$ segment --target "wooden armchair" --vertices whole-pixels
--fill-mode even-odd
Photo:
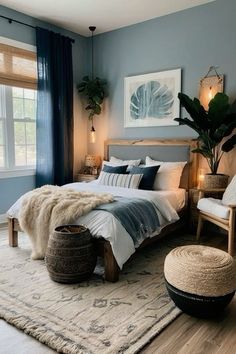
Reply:
[[[218,192],[224,192],[224,189],[220,189],[208,190],[201,189],[200,191],[198,204],[199,214],[197,232],[197,240],[199,240],[202,227],[204,221],[206,220],[215,224],[220,227],[224,229],[228,232],[228,253],[233,257],[234,249],[235,223],[236,211],[236,204],[224,205],[217,204],[217,200],[215,200],[216,206],[222,207],[221,211],[216,212],[213,204],[215,199],[211,198],[204,198],[204,193],[213,191]],[[211,199],[212,206],[213,206],[210,212],[205,210],[210,209],[210,205],[208,205],[208,208],[204,207],[204,203],[207,199]],[[222,214],[221,216],[218,214]]]

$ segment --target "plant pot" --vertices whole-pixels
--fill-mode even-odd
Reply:
[[[220,174],[207,174],[204,176],[203,187],[203,188],[208,189],[225,188],[227,187],[228,183],[229,176],[228,175]]]
[[[48,272],[51,279],[57,282],[64,283],[75,283],[87,279],[93,273],[96,263],[97,256],[94,248],[94,244],[89,229],[81,225],[64,225],[56,227],[52,235],[50,236],[46,253],[45,260]]]

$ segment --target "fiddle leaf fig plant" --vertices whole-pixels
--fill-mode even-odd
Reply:
[[[92,120],[94,116],[95,115],[99,115],[101,112],[101,106],[105,97],[106,97],[106,92],[105,88],[107,84],[106,80],[101,79],[97,77],[95,78],[89,79],[89,76],[85,76],[82,82],[77,86],[78,92],[82,94],[86,99],[87,101],[87,105],[85,108],[89,113],[89,119]]]
[[[229,97],[223,93],[217,93],[209,103],[209,108],[207,112],[196,97],[192,100],[187,94],[179,93],[178,97],[182,106],[186,109],[192,119],[186,118],[175,118],[174,120],[180,123],[180,125],[186,125],[188,126],[198,133],[198,137],[199,147],[193,150],[192,152],[201,154],[205,157],[213,175],[217,174],[219,164],[224,153],[231,151],[236,145],[236,134],[231,135],[236,127],[236,99],[231,105],[229,102]]]

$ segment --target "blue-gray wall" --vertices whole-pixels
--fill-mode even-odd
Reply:
[[[226,75],[225,91],[232,97],[236,97],[236,42],[235,38],[236,28],[236,0],[218,0],[211,3],[138,24],[95,36],[95,70],[97,75],[107,79],[109,83],[109,99],[107,100],[106,119],[101,116],[95,122],[96,129],[103,134],[98,146],[93,147],[97,153],[103,150],[103,138],[112,138],[191,137],[195,135],[189,128],[176,126],[168,127],[134,128],[124,128],[124,77],[177,68],[182,68],[182,91],[192,96],[198,96],[198,84],[210,65],[219,65],[221,73]],[[0,6],[0,13],[34,25],[38,25],[58,31],[66,35],[73,37],[76,41],[73,47],[74,75],[74,81],[78,83],[89,67],[88,47],[90,43],[89,39],[39,21],[30,17]],[[14,192],[16,196],[32,188],[34,181],[30,176],[20,179],[0,180],[0,215],[8,208],[14,198],[12,193],[11,199],[6,192],[6,187]],[[34,30],[15,24],[9,24],[1,18],[0,23],[0,35],[31,44],[35,44],[35,37]]]
[[[199,80],[205,75],[210,65],[220,65],[219,71],[226,75],[226,91],[231,97],[236,97],[236,0],[219,0],[173,14],[95,36],[95,52],[96,74],[108,80],[109,87],[108,111],[105,116],[108,121],[108,138],[127,138],[190,137],[195,136],[192,130],[182,126],[139,128],[124,128],[124,77],[178,68],[182,68],[182,91],[192,96],[198,96]],[[102,127],[103,123],[100,117],[95,121],[96,126]]]
[[[5,213],[10,206],[23,194],[34,188],[35,184],[35,176],[26,176],[24,177],[19,177],[0,179],[0,214],[5,214]]]
[[[39,26],[53,30],[75,39],[75,43],[73,45],[73,68],[74,82],[78,83],[81,79],[88,71],[87,53],[88,47],[88,42],[86,38],[77,34],[70,32],[47,23],[45,23],[36,19],[2,6],[0,6],[0,14],[9,17],[22,21],[34,26]],[[0,179],[0,214],[4,214],[11,205],[18,197],[27,191],[31,190],[35,185],[35,180],[34,176],[28,176],[26,177],[20,177],[4,179]],[[35,45],[35,30],[15,23],[9,24],[5,19],[0,19],[0,36],[6,37],[15,40],[29,44]]]

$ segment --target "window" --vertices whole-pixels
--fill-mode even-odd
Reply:
[[[34,167],[36,163],[36,150],[35,152],[36,136],[36,91],[34,90],[8,86],[0,85],[0,169],[10,169],[12,170],[16,168]]]
[[[36,110],[37,94],[36,87],[37,83],[36,56],[34,52],[0,43],[0,172],[11,170],[35,168],[36,160]]]

